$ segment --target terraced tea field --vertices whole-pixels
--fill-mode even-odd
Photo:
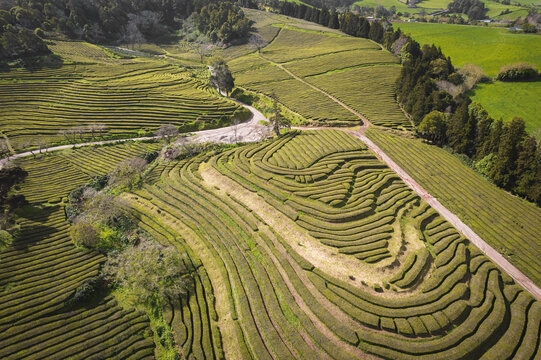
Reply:
[[[69,141],[78,142],[104,137],[136,137],[139,130],[154,131],[164,123],[178,125],[183,132],[223,126],[244,110],[233,102],[218,96],[208,89],[208,84],[203,84],[196,80],[183,68],[156,60],[125,61],[121,64],[113,65],[102,64],[76,65],[66,65],[59,69],[48,69],[32,72],[17,70],[0,74],[0,125],[3,133],[9,137],[14,147],[19,148],[37,145],[37,140],[42,139],[48,144],[68,140],[58,133],[62,130],[70,130],[80,126],[84,128],[91,124],[104,125],[103,131],[72,136]]]
[[[207,153],[189,159],[157,165],[144,188],[123,195],[139,213],[146,227],[162,241],[186,250],[201,276],[195,280],[197,291],[185,302],[173,302],[169,318],[185,354],[213,357],[223,352],[227,358],[286,359],[290,358],[489,359],[535,358],[539,356],[541,305],[507,276],[414,193],[361,143],[345,132],[327,131],[291,132],[273,141],[239,147],[218,153]],[[223,341],[216,336],[216,328],[221,332]]]
[[[537,284],[541,284],[541,276],[539,272],[541,254],[537,245],[539,241],[539,229],[541,229],[541,209],[496,187],[443,149],[424,144],[419,140],[413,140],[389,134],[371,127],[367,132],[367,136],[371,139],[422,186],[486,241],[498,250]]]
[[[75,358],[79,359],[100,358],[134,358],[141,359],[154,357],[154,340],[149,334],[149,321],[145,314],[138,311],[121,309],[113,298],[105,294],[90,304],[83,306],[69,305],[69,300],[84,283],[98,276],[99,268],[106,258],[97,252],[80,250],[74,247],[69,234],[69,224],[66,220],[63,205],[57,203],[73,189],[89,181],[90,177],[107,173],[123,160],[157,150],[157,144],[126,144],[118,146],[79,149],[71,152],[47,154],[38,159],[27,158],[16,161],[29,172],[29,177],[20,190],[33,205],[34,210],[23,214],[20,233],[11,246],[0,252],[0,358],[7,359]]]
[[[400,70],[398,58],[385,50],[372,41],[334,33],[319,27],[319,31],[300,28],[297,24],[281,26],[280,31],[269,45],[263,48],[261,52],[235,58],[229,64],[237,80],[237,84],[244,88],[271,96],[275,96],[282,104],[316,125],[354,126],[360,123],[359,118],[329,98],[326,94],[330,94],[366,117],[374,124],[396,128],[411,128],[410,124],[394,99],[394,86]],[[324,92],[318,91],[293,76],[301,78]]]

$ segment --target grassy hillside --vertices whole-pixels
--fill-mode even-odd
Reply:
[[[541,209],[500,189],[463,164],[460,160],[443,149],[423,143],[419,140],[413,140],[389,134],[374,128],[369,128],[368,135],[371,139],[431,194],[469,226],[480,236],[503,254],[516,266],[538,284],[541,284],[541,275],[538,270],[541,265],[541,254],[538,243],[541,226]]]
[[[481,103],[492,116],[497,119],[502,118],[508,121],[515,116],[519,116],[526,120],[526,130],[531,134],[541,140],[541,119],[539,115],[541,112],[541,103],[539,100],[539,94],[541,94],[541,82],[508,83],[502,82],[496,82],[492,84],[480,84],[470,94],[473,101]]]
[[[496,76],[502,65],[519,62],[528,62],[541,68],[541,43],[538,36],[529,34],[514,34],[503,28],[482,27],[463,25],[422,23],[402,23],[394,25],[400,28],[403,32],[411,34],[413,38],[421,44],[434,44],[442,48],[443,52],[452,59],[454,65],[459,67],[467,63],[474,63],[482,67],[487,76]]]
[[[406,1],[396,0],[362,0],[354,2],[354,5],[359,5],[360,7],[367,6],[374,8],[375,9],[379,4],[389,10],[393,5],[397,12],[413,14],[424,12],[428,14],[441,9],[446,9],[451,0],[426,0],[417,2],[415,8],[409,8]],[[502,11],[508,10],[512,12],[506,15],[506,18],[514,20],[520,16],[527,16],[527,7],[530,3],[533,5],[541,5],[540,0],[533,0],[524,2],[520,1],[521,5],[516,4],[504,5],[492,0],[482,0],[488,10],[486,16],[490,18],[498,18]]]

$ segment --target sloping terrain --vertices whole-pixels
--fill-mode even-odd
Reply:
[[[187,247],[201,262],[210,279],[214,295],[204,292],[197,296],[199,314],[195,323],[184,320],[177,338],[186,339],[186,332],[205,337],[197,328],[213,319],[227,332],[228,341],[223,344],[225,356],[235,358],[359,358],[372,356],[391,359],[436,358],[459,359],[484,358],[491,359],[534,358],[539,355],[540,304],[502,272],[432,209],[415,195],[359,142],[345,133],[332,131],[290,133],[270,142],[244,146],[214,155],[208,154],[155,167],[150,185],[125,196],[147,219],[154,229],[166,228],[174,234],[167,240],[179,247]],[[207,332],[204,353],[217,353],[221,346]],[[216,315],[203,305],[216,298]]]

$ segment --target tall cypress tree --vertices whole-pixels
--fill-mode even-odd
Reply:
[[[479,160],[490,154],[489,153],[487,147],[488,140],[490,139],[491,126],[493,122],[493,119],[489,117],[487,112],[483,109],[481,105],[476,103],[471,106],[471,114],[477,118],[477,132],[475,140],[475,154],[474,159]]]
[[[498,186],[508,189],[512,189],[516,181],[516,172],[517,160],[522,149],[522,144],[523,140],[526,135],[525,128],[525,124],[523,119],[515,117],[508,126],[501,139],[495,163],[490,176]]]
[[[539,149],[535,138],[531,136],[526,139],[522,150],[519,154],[516,164],[515,175],[517,179],[514,191],[518,194],[525,197],[534,202],[541,203],[541,149]]]
[[[447,132],[447,136],[449,144],[454,150],[460,153],[465,153],[467,146],[467,139],[464,138],[464,129],[469,120],[469,101],[465,100],[459,106],[455,112],[451,117],[449,121]]]

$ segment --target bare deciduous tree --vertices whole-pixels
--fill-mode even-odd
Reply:
[[[101,135],[105,128],[105,125],[103,124],[95,124],[95,123],[87,126],[86,131],[92,135],[90,136],[94,139],[99,133]]]
[[[169,144],[174,137],[178,136],[179,132],[178,128],[175,125],[171,124],[163,124],[155,133],[155,135],[159,137],[160,139],[164,140]]]
[[[238,141],[238,127],[241,122],[238,118],[234,118],[232,124],[233,124],[234,138],[234,142],[237,143]]]
[[[210,50],[210,45],[201,43],[197,43],[194,47],[195,52],[200,56],[200,62],[202,63],[204,62],[204,58],[209,54]]]
[[[249,44],[251,48],[257,49],[257,50],[260,55],[261,49],[261,48],[267,45],[269,43],[258,34],[252,34],[249,40]]]
[[[271,95],[271,96],[273,100],[273,115],[271,119],[270,118],[272,125],[273,129],[277,136],[280,136],[280,130],[283,128],[288,128],[288,130],[291,126],[290,122],[287,118],[283,117],[279,108],[278,103],[274,94]]]
[[[110,174],[109,185],[119,188],[131,188],[135,184],[141,179],[141,175],[147,166],[148,165],[147,161],[141,158],[134,157],[130,159],[126,160],[119,164],[117,168]]]
[[[10,159],[10,155],[11,153],[8,142],[5,138],[0,138],[0,155],[2,158],[7,157],[8,161]]]

